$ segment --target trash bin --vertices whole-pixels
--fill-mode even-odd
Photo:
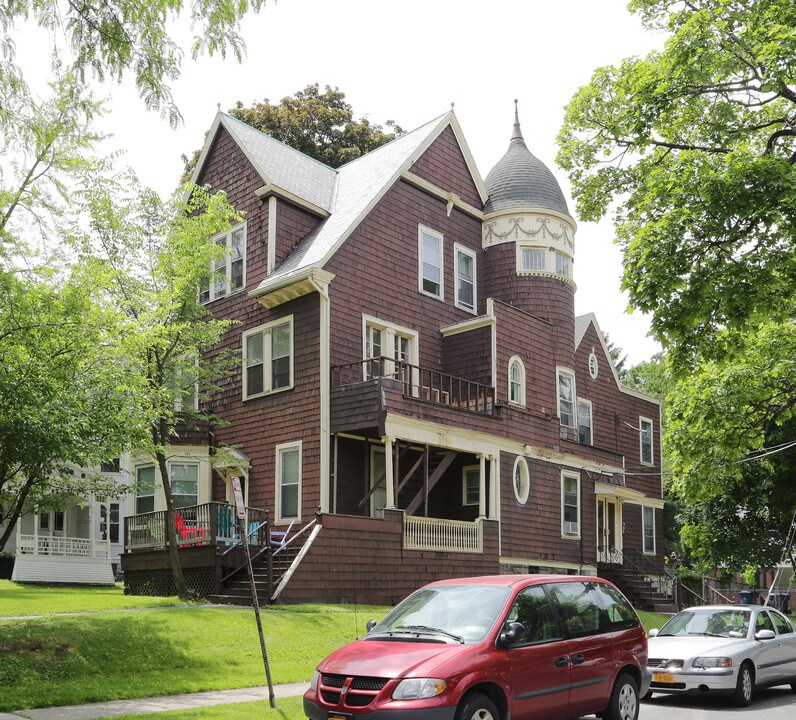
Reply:
[[[758,592],[754,590],[739,590],[738,592],[740,599],[740,603],[743,605],[751,605],[756,603],[758,596]]]
[[[769,605],[786,614],[789,614],[789,594],[781,592],[772,592],[769,599]]]

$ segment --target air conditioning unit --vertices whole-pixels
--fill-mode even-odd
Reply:
[[[579,531],[578,524],[577,522],[564,522],[564,535],[577,535]]]

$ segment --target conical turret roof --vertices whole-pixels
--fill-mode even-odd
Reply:
[[[485,186],[489,196],[485,208],[486,213],[529,207],[553,210],[571,217],[561,188],[550,169],[529,151],[522,136],[515,99],[515,120],[513,133],[506,153],[485,177]]]

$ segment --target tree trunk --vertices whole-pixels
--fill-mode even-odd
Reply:
[[[160,471],[167,506],[166,523],[168,542],[168,552],[177,595],[184,600],[190,599],[179,558],[179,553],[174,508],[167,463],[165,454],[159,451],[154,454]]]
[[[0,537],[0,552],[2,552],[6,544],[14,532],[26,500],[29,493],[35,483],[36,480],[28,479],[18,495],[12,506],[10,513],[5,516],[4,521],[7,527]]]

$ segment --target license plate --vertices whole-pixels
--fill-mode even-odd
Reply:
[[[653,673],[653,682],[666,683],[670,684],[674,684],[675,680],[674,675],[670,673]]]
[[[336,712],[328,712],[328,720],[353,720],[353,716],[351,714],[347,714]]]

